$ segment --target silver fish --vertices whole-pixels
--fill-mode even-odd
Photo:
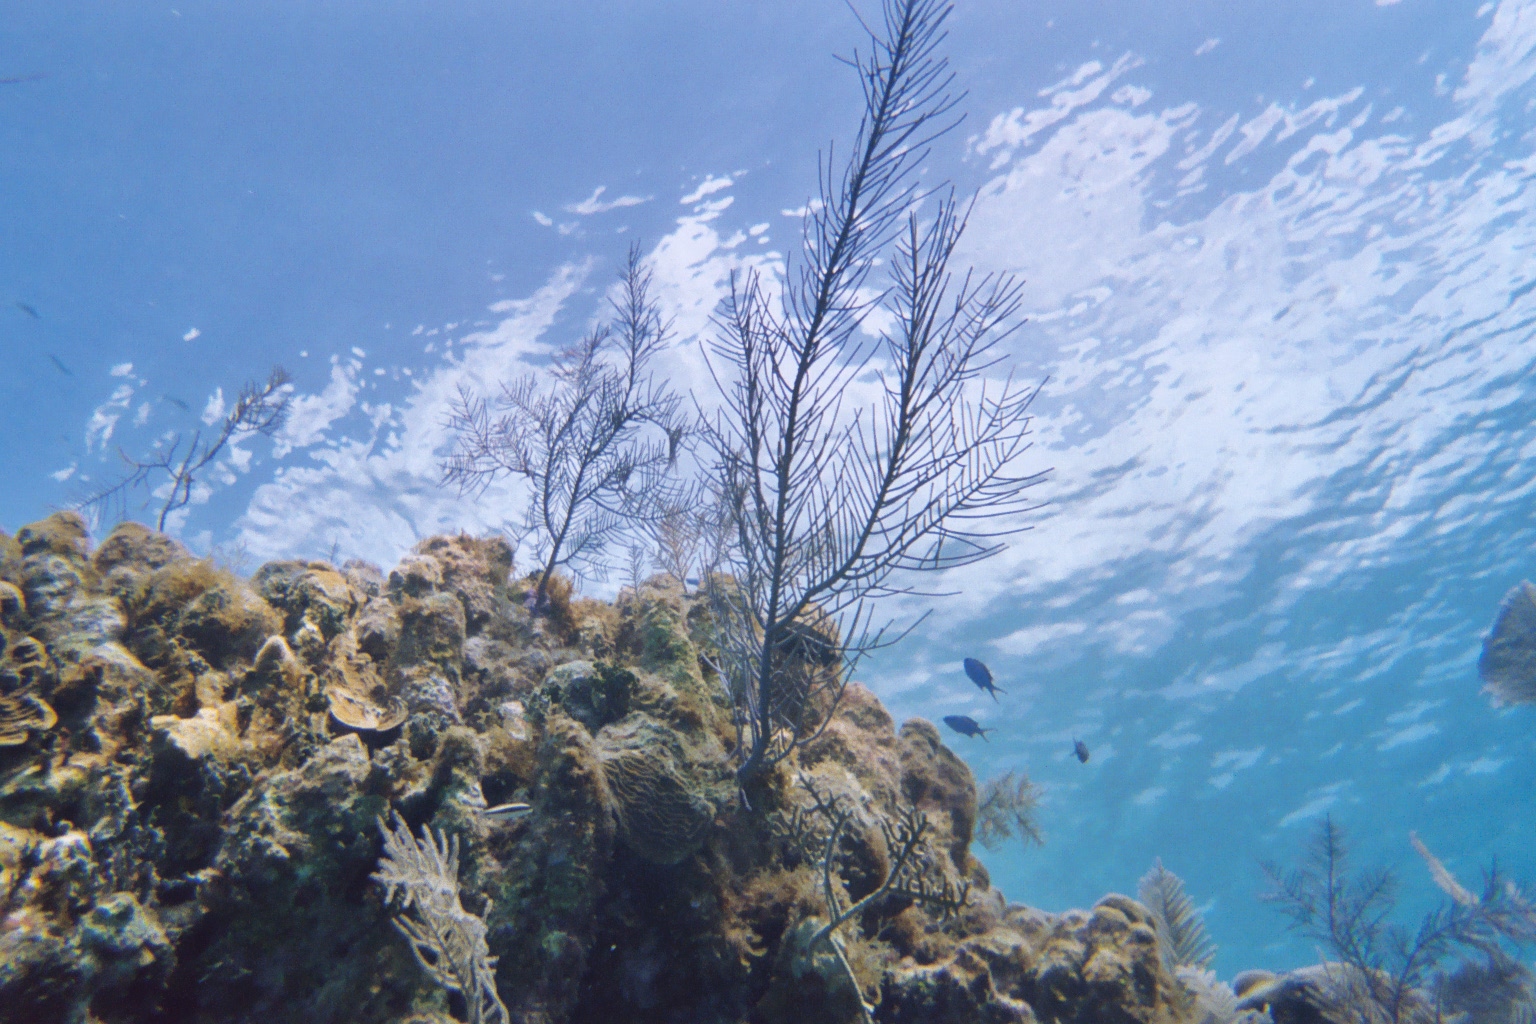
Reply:
[[[523,815],[531,812],[532,808],[530,804],[514,802],[488,807],[478,812],[483,816],[500,821],[512,820]]]

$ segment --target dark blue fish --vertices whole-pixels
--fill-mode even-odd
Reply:
[[[968,657],[963,660],[964,670],[971,680],[982,690],[988,692],[997,700],[997,693],[1007,693],[994,685],[991,672],[986,665],[978,660]]]
[[[67,376],[73,376],[73,372],[54,355],[50,353],[49,358],[60,372]]]
[[[986,733],[996,730],[983,728],[970,717],[959,715],[944,716],[943,720],[952,730],[969,737],[979,736],[986,741]]]
[[[1074,739],[1074,752],[1076,756],[1081,763],[1087,763],[1090,758],[1090,753],[1088,748],[1083,741]]]
[[[27,314],[34,319],[40,319],[40,315],[36,309],[28,303],[17,301],[13,304],[19,309]]]
[[[183,411],[189,411],[189,406],[185,401],[174,396],[168,395],[163,395],[162,399],[176,406]]]

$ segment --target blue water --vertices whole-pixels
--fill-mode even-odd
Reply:
[[[1219,947],[1218,972],[1310,962],[1315,951],[1258,902],[1260,860],[1292,861],[1323,813],[1353,835],[1360,860],[1401,870],[1405,920],[1437,896],[1406,840],[1412,829],[1470,886],[1490,859],[1534,881],[1532,708],[1495,711],[1478,692],[1476,652],[1502,596],[1532,565],[1536,237],[1536,0],[1157,4],[1052,2],[963,5],[948,41],[969,118],[930,165],[979,197],[963,257],[982,270],[1021,274],[1030,321],[1007,345],[1022,378],[1045,380],[1029,468],[1053,467],[1039,510],[1006,555],[947,581],[958,596],[891,608],[933,618],[860,674],[901,716],[967,713],[996,730],[987,742],[954,740],[981,777],[1021,767],[1045,787],[1045,847],[983,855],[1010,899],[1056,910],[1133,888],[1155,856],[1184,878]],[[515,490],[470,505],[435,484],[446,403],[458,383],[512,375],[582,332],[630,239],[640,239],[678,330],[668,374],[708,395],[698,347],[731,269],[782,267],[827,139],[849,137],[858,95],[832,53],[849,51],[858,29],[844,9],[805,0],[749,11],[713,4],[434,5],[405,1],[373,5],[13,5],[0,20],[0,77],[45,76],[0,87],[0,475],[0,524],[12,530],[114,473],[117,444],[136,452],[165,430],[193,428],[210,398],[282,361],[296,375],[300,413],[285,435],[226,465],[175,530],[198,549],[241,547],[252,559],[338,551],[390,564],[421,535],[488,528],[515,514]],[[995,705],[959,671],[963,655],[983,657],[1008,693]],[[1074,737],[1094,751],[1086,766],[1070,755]]]

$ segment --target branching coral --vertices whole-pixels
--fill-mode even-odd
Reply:
[[[828,919],[811,945],[828,939],[838,928],[887,896],[903,897],[948,916],[966,907],[970,883],[957,885],[946,878],[938,866],[937,856],[926,841],[929,826],[926,814],[913,807],[901,807],[894,821],[882,814],[877,817],[889,867],[881,884],[858,901],[848,902],[836,870],[839,848],[857,822],[855,812],[838,796],[818,789],[810,778],[802,775],[799,782],[811,799],[810,810],[797,809],[781,820],[778,833],[819,869]]]
[[[464,910],[459,899],[458,866],[459,844],[457,835],[449,841],[440,831],[435,838],[424,825],[420,839],[415,838],[397,812],[391,829],[381,818],[378,823],[384,838],[384,850],[374,880],[384,887],[386,904],[393,902],[398,893],[400,912],[392,919],[421,965],[440,986],[463,995],[471,1024],[510,1024],[508,1012],[495,987],[495,957],[488,952],[485,921]]]
[[[803,921],[792,938],[799,958],[807,965],[829,954],[848,983],[840,987],[847,993],[858,992],[855,975],[838,932],[846,923],[856,920],[881,901],[893,897],[924,906],[947,917],[963,909],[968,903],[970,883],[955,884],[945,875],[928,840],[929,824],[926,815],[914,807],[899,807],[895,819],[883,814],[874,815],[884,846],[884,879],[860,899],[851,900],[838,869],[842,844],[861,827],[860,816],[847,799],[819,787],[805,774],[798,781],[810,799],[809,807],[799,807],[777,819],[775,831],[793,852],[818,872],[827,918]],[[870,1022],[874,1008],[859,995],[856,1010],[861,1021]]]
[[[1287,873],[1266,865],[1273,888],[1262,898],[1280,907],[1297,929],[1321,942],[1336,962],[1326,965],[1336,1001],[1357,1012],[1364,1021],[1398,1024],[1422,1019],[1429,1010],[1425,993],[1441,963],[1458,951],[1475,950],[1497,961],[1507,957],[1502,944],[1524,945],[1536,940],[1536,908],[1515,885],[1490,868],[1480,896],[1462,887],[1419,841],[1414,844],[1428,864],[1437,885],[1452,897],[1448,903],[1432,909],[1412,931],[1389,922],[1396,905],[1396,877],[1386,870],[1350,873],[1343,831],[1329,818],[1324,818],[1303,866]]]

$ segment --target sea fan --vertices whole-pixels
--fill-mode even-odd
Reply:
[[[1138,884],[1138,898],[1151,912],[1161,939],[1164,961],[1171,971],[1181,967],[1208,968],[1215,955],[1215,947],[1206,934],[1203,922],[1185,892],[1182,880],[1164,867],[1159,859]]]

